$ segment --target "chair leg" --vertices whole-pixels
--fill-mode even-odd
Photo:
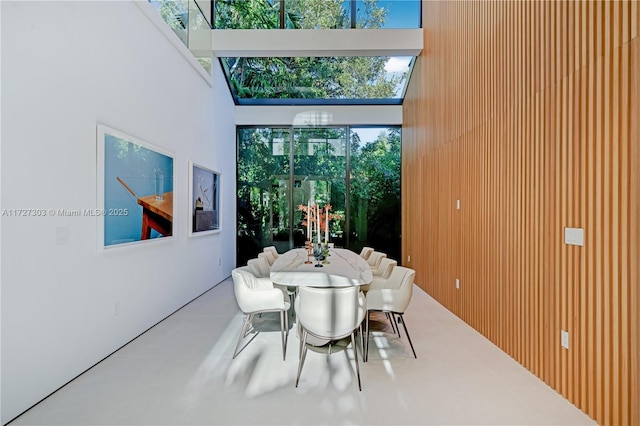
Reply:
[[[282,342],[283,356],[283,360],[286,360],[286,347],[288,339],[288,312],[284,310],[282,310],[281,312],[280,310],[281,333]]]
[[[299,347],[299,359],[301,359],[304,345],[303,344],[303,339],[305,339],[305,331],[298,323],[297,328],[298,326]]]
[[[399,338],[401,338],[401,337],[400,331],[398,323],[398,319],[395,313],[391,313],[391,317],[393,318],[393,321],[395,324],[396,331]]]
[[[395,322],[393,318],[393,314],[389,312],[385,312],[387,319],[391,325],[393,333],[399,335],[399,332],[397,328],[397,324]]]
[[[240,350],[241,343],[248,333],[249,328],[252,322],[253,314],[248,314],[244,318],[240,334],[237,343],[235,351],[232,359],[234,359],[257,335],[257,333],[253,336],[249,342],[247,342]]]
[[[298,370],[295,385],[296,389],[298,386],[299,380],[303,366],[306,356],[307,351],[306,342],[307,337],[307,333],[303,328],[302,334],[303,334],[301,342],[301,351]]]
[[[357,350],[354,333],[353,331],[351,334],[351,341],[353,350],[357,376],[359,389],[360,391],[362,390],[361,386],[361,382],[359,368],[358,358],[357,354]]]
[[[410,336],[407,329],[406,324],[402,313],[397,315],[399,316],[404,329],[410,344],[412,351],[414,355],[414,358],[417,358]]]
[[[365,324],[365,333],[366,335],[364,340],[365,344],[364,348],[363,349],[364,353],[363,358],[363,362],[368,362],[368,358],[369,338],[369,319],[370,311],[367,310],[365,317],[366,317]]]
[[[359,330],[360,339],[361,349],[361,353],[364,360],[364,352],[365,348],[364,343],[364,320],[359,326],[358,330]]]

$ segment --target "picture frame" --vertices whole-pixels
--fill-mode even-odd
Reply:
[[[174,157],[172,153],[142,140],[102,124],[97,124],[97,208],[95,212],[98,217],[97,238],[99,250],[108,250],[114,248],[169,240],[175,237],[174,219],[176,215],[176,206],[174,202]]]
[[[189,166],[190,175],[189,178],[189,236],[197,236],[210,234],[220,232],[220,184],[221,174],[214,170],[190,161]]]

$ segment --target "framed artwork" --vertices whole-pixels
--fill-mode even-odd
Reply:
[[[190,225],[190,235],[202,235],[215,232],[220,230],[220,174],[215,171],[199,165],[190,162]]]
[[[98,221],[98,249],[103,249],[154,241],[174,237],[173,219],[176,215],[173,199],[174,193],[174,159],[171,153],[128,135],[103,125],[97,125],[97,212],[100,217]]]

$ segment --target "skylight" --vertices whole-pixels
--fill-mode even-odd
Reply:
[[[284,29],[292,33],[274,49],[281,49],[280,54],[255,56],[247,51],[236,52],[232,55],[218,55],[233,97],[237,105],[356,104],[377,104],[398,105],[402,102],[415,57],[399,51],[387,51],[381,55],[372,51],[360,56],[335,52],[333,56],[315,52],[308,56],[286,56],[286,41],[296,39],[296,30],[385,30],[385,36],[394,37],[393,29],[420,28],[420,0],[254,0],[250,1],[216,0],[215,5],[215,28],[232,29]],[[349,37],[348,31],[340,36]]]
[[[401,104],[409,74],[413,61],[413,57],[323,57],[247,58],[238,57],[234,58],[220,58],[235,100],[237,104],[362,104]]]

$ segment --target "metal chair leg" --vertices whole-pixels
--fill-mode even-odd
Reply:
[[[351,342],[353,350],[357,376],[359,389],[360,391],[362,390],[361,385],[361,381],[360,376],[358,359],[357,352],[357,348],[356,346],[354,333],[352,331],[351,338]]]
[[[393,333],[399,335],[399,331],[396,323],[393,317],[393,313],[388,312],[384,312],[386,317],[391,325]]]
[[[286,360],[286,347],[288,339],[288,312],[284,310],[282,310],[281,312],[280,310],[281,333],[282,342],[283,356],[283,360]]]
[[[395,322],[395,326],[397,333],[398,337],[401,338],[400,330],[399,327],[398,323],[398,319],[395,313],[392,312],[391,315],[393,319],[394,324]]]
[[[253,314],[249,314],[245,316],[235,350],[232,359],[234,359],[257,335],[257,333],[252,337],[250,341],[245,344],[242,348],[240,348],[242,340],[245,338],[248,333],[251,323],[252,325]]]
[[[307,349],[306,344],[307,334],[305,330],[303,328],[303,337],[301,343],[301,350],[302,350],[299,362],[299,365],[296,379],[295,386],[297,389],[299,382],[299,380],[303,366],[306,357]]]
[[[369,338],[369,321],[370,311],[367,310],[366,314],[365,315],[366,320],[365,321],[365,334],[366,332],[365,341],[365,345],[364,349],[363,362],[368,362],[368,358]]]
[[[407,329],[405,321],[403,317],[403,314],[398,314],[399,318],[400,316],[401,322],[402,324],[410,344],[410,346],[414,355],[414,358],[417,358],[410,336]]]

